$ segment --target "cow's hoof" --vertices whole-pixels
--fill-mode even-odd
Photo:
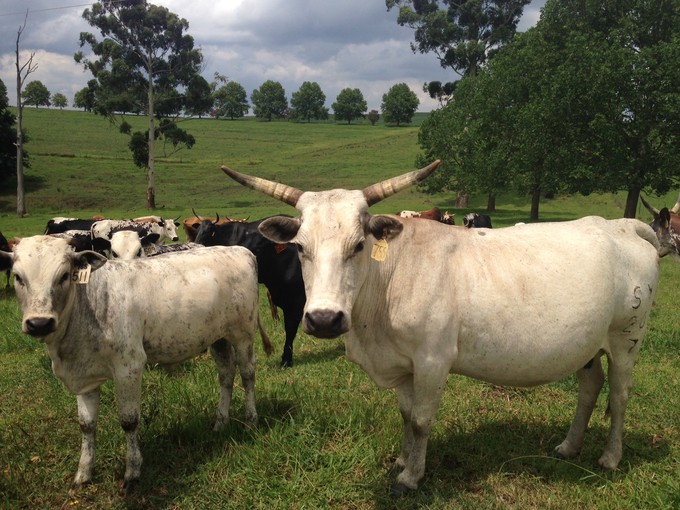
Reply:
[[[123,495],[127,496],[135,492],[136,489],[139,484],[139,479],[132,479],[130,480],[125,480],[123,486]]]
[[[292,360],[290,360],[282,359],[280,363],[280,368],[290,368],[294,365],[293,364]]]
[[[396,483],[391,486],[390,491],[390,496],[393,498],[400,498],[405,496],[412,490],[405,485],[400,483]]]

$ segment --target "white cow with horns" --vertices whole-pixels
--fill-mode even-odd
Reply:
[[[23,313],[22,330],[44,342],[54,373],[76,397],[82,438],[81,456],[73,484],[78,485],[92,480],[95,463],[95,441],[101,384],[110,379],[114,380],[120,423],[127,436],[125,487],[130,488],[140,477],[142,457],[137,438],[143,373],[146,364],[174,364],[196,355],[209,348],[217,366],[221,391],[215,429],[219,429],[228,421],[236,364],[240,371],[246,395],[246,422],[253,425],[258,418],[255,405],[253,343],[259,321],[256,258],[243,247],[204,247],[167,256],[136,259],[129,261],[110,261],[93,251],[74,252],[67,240],[45,236],[22,238],[11,253],[0,251],[0,263],[13,266],[16,294]]]
[[[442,224],[368,213],[370,206],[427,177],[440,165],[438,160],[427,167],[361,189],[307,192],[221,167],[224,172],[242,184],[298,208],[300,218],[272,217],[259,226],[263,235],[277,243],[293,242],[298,245],[307,297],[303,321],[304,331],[317,337],[333,338],[345,333],[346,355],[360,365],[381,388],[395,388],[404,425],[402,450],[396,462],[401,471],[391,489],[395,497],[415,488],[424,474],[427,442],[449,373],[461,374],[500,385],[535,386],[576,373],[579,385],[576,414],[564,441],[555,448],[556,455],[569,458],[578,454],[604,378],[601,356],[608,357],[610,432],[599,465],[614,470],[621,459],[624,415],[632,382],[633,365],[642,344],[658,282],[658,241],[649,226],[633,219],[607,220],[595,216],[569,222],[536,224],[492,230],[454,229]],[[478,261],[472,268],[468,260]]]

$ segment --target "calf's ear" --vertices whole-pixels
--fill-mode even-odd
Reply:
[[[94,251],[86,250],[85,251],[79,252],[73,254],[76,265],[83,265],[88,264],[91,266],[91,270],[93,271],[103,266],[108,260],[106,257]]]
[[[388,240],[393,238],[400,234],[403,229],[403,225],[396,217],[381,215],[372,215],[368,223],[368,231],[377,239],[384,239]]]
[[[276,243],[288,243],[296,236],[300,226],[300,219],[283,216],[275,216],[263,221],[258,228],[261,234],[266,238]]]

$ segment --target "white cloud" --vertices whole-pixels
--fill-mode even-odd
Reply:
[[[329,107],[343,87],[360,88],[371,108],[379,109],[383,94],[395,83],[406,82],[421,100],[420,110],[428,110],[439,106],[422,92],[423,83],[430,80],[451,81],[458,78],[454,71],[442,69],[433,54],[413,54],[410,47],[414,31],[396,24],[397,11],[387,11],[383,0],[345,0],[333,2],[314,0],[159,0],[151,0],[189,21],[189,33],[204,55],[204,76],[211,82],[215,71],[244,86],[248,94],[268,79],[281,81],[289,99],[304,81],[317,81],[326,95]],[[23,0],[21,8],[0,6],[0,30],[5,36],[0,42],[0,77],[9,89],[10,101],[13,105],[15,76],[14,53],[17,29],[23,22],[26,8],[30,12],[20,43],[21,50],[36,51],[37,72],[27,78],[41,80],[52,93],[63,92],[71,101],[74,93],[84,87],[91,76],[73,61],[73,54],[79,50],[78,40],[80,31],[97,32],[81,18],[86,5],[58,1],[71,7],[59,7],[54,0]],[[519,27],[524,30],[536,22],[545,0],[532,0]]]

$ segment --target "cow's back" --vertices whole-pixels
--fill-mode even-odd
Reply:
[[[607,221],[600,218],[586,218],[571,222],[536,224],[490,230],[452,228],[432,222],[405,220],[403,232],[389,243],[387,259],[383,262],[371,261],[372,266],[365,290],[354,307],[354,334],[358,341],[372,337],[380,339],[367,348],[365,344],[352,354],[352,339],[348,343],[348,354],[356,356],[371,375],[389,373],[381,365],[381,358],[390,348],[396,355],[384,364],[408,366],[410,357],[436,355],[451,359],[452,371],[500,384],[531,385],[546,382],[543,373],[559,359],[564,367],[564,374],[551,374],[550,379],[572,373],[606,346],[608,330],[625,328],[637,307],[648,311],[658,280],[658,256],[652,241],[645,236],[647,227],[636,220]],[[396,384],[397,369],[394,380],[386,377],[382,384]],[[375,321],[375,314],[386,314],[386,321]],[[565,359],[567,347],[574,359]]]
[[[149,363],[175,363],[196,354],[215,341],[230,335],[254,335],[257,327],[258,288],[255,259],[249,251],[240,247],[212,247],[125,261],[110,261],[91,275],[90,283],[79,288],[78,304],[81,314],[74,313],[71,322],[101,335],[112,350],[129,343],[141,342]],[[196,345],[196,338],[201,338],[201,345]]]

